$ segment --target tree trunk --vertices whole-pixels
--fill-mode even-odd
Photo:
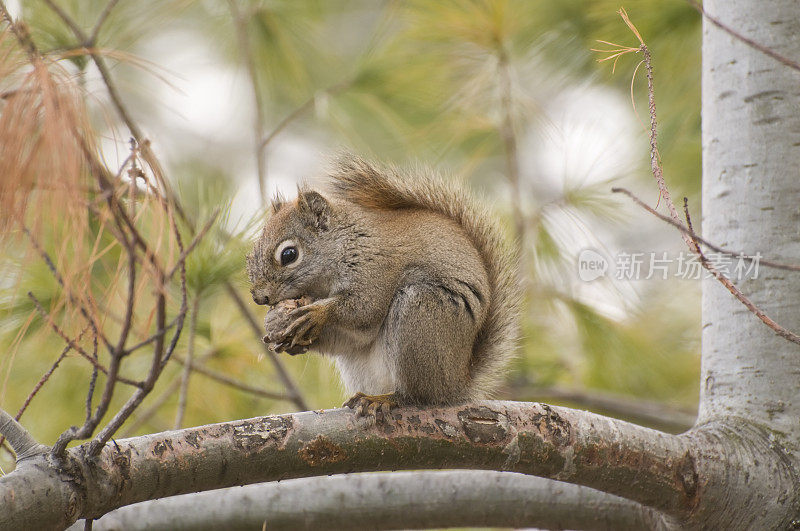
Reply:
[[[800,256],[800,180],[800,74],[735,38],[706,20],[703,35],[702,117],[703,159],[703,235],[726,248],[797,261]],[[719,525],[741,527],[740,515],[769,512],[750,521],[762,528],[787,528],[793,515],[798,516],[798,446],[800,442],[800,347],[775,335],[713,279],[703,280],[703,346],[699,426],[727,426],[731,453],[740,463],[740,473],[751,477],[728,477],[728,494],[717,484],[716,506],[705,511],[707,518],[720,518]],[[729,27],[787,57],[800,58],[800,4],[795,0],[705,0],[704,9]],[[800,277],[797,273],[761,268],[757,278],[731,279],[767,314],[789,330],[800,331]],[[786,481],[785,497],[776,492],[760,501],[741,491],[754,490]],[[779,476],[754,465],[761,454],[776,466],[781,462],[788,463]]]
[[[800,74],[734,38],[712,24],[706,22],[703,43],[703,234],[723,247],[798,261],[800,248]],[[797,398],[800,379],[800,347],[775,335],[713,279],[703,281],[703,349],[700,423],[735,415],[788,434],[797,442],[800,402]],[[796,0],[709,0],[703,5],[726,24],[785,56],[800,59],[800,6]],[[795,272],[760,268],[757,278],[733,279],[748,296],[774,320],[796,333],[800,328],[800,276]]]

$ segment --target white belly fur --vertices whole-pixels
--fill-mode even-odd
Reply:
[[[374,344],[372,349],[366,353],[339,355],[334,356],[335,361],[346,389],[349,394],[360,392],[370,395],[385,394],[396,391],[394,369],[386,361],[386,357],[380,349],[380,340]]]

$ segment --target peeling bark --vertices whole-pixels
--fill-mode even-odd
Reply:
[[[95,518],[124,505],[174,495],[274,480],[350,472],[407,469],[463,468],[514,471],[588,486],[651,506],[671,514],[682,515],[691,510],[697,487],[693,474],[684,471],[693,466],[689,440],[590,413],[532,403],[486,402],[438,409],[401,408],[393,411],[391,421],[377,425],[345,409],[256,418],[138,437],[107,444],[97,458],[87,456],[85,445],[71,449],[64,463],[44,462],[44,456],[0,479],[0,527],[54,527],[70,525],[77,518]],[[19,501],[39,499],[46,508],[33,512]],[[61,509],[67,498],[78,507],[65,514]]]

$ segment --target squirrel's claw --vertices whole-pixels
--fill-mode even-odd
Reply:
[[[316,306],[312,304],[295,309],[289,313],[290,317],[298,316],[284,331],[282,335],[288,340],[290,337],[289,347],[302,346],[307,346],[313,343],[319,336],[322,328],[326,321],[327,317],[324,306]]]
[[[373,419],[377,422],[380,417],[384,420],[389,420],[391,409],[397,406],[397,396],[393,393],[378,395],[368,395],[358,392],[343,404],[343,407],[347,407],[355,410],[357,417],[365,417]]]

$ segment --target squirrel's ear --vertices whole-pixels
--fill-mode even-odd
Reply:
[[[319,230],[327,230],[329,226],[331,211],[330,204],[322,195],[315,191],[300,191],[298,195],[298,209],[307,224]]]

